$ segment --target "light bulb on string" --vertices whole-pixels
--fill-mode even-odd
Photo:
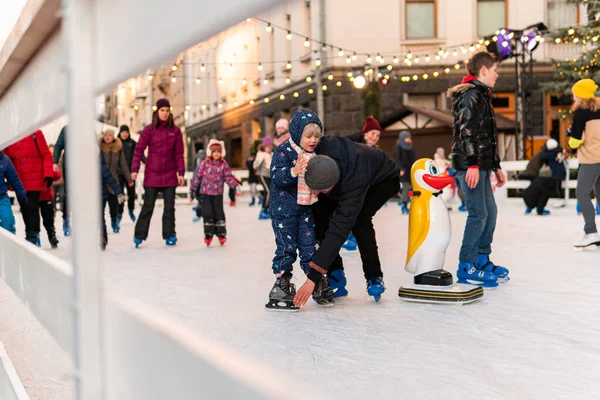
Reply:
[[[459,63],[455,64],[454,68],[457,70],[460,69],[460,65],[458,64]]]
[[[201,80],[198,76],[196,79],[196,83],[197,85],[201,83]]]
[[[289,41],[293,40],[292,39],[292,35],[290,31],[288,29],[288,32],[286,36],[286,39]]]
[[[355,52],[352,57],[352,60],[355,61],[357,60],[357,55]]]
[[[568,30],[568,34],[571,35],[573,35],[575,32],[576,31],[572,28]]]
[[[264,79],[263,82],[264,85],[268,85],[269,84],[269,80],[268,79]]]
[[[422,76],[424,80],[427,80],[429,77],[429,75],[425,73],[426,74],[422,74],[424,75]]]
[[[387,65],[386,69],[389,71],[391,71],[393,68],[394,67],[390,64],[391,65]]]
[[[377,78],[380,79],[383,77],[383,74],[379,72],[377,75]]]
[[[418,56],[414,58],[414,63],[418,64],[420,61],[419,57]]]
[[[175,76],[174,75],[171,79],[171,82],[175,83],[177,80]]]
[[[265,98],[264,99],[264,103],[269,103],[270,99],[267,97]]]
[[[413,75],[413,77],[412,77],[414,81],[417,81],[419,79],[418,75]]]
[[[304,46],[307,47],[311,46],[310,45],[310,42],[308,38],[306,38],[304,42]]]
[[[233,105],[235,107],[239,106],[238,105],[238,102],[234,102]]]
[[[399,60],[398,58],[394,56],[393,61],[394,64],[398,64]]]
[[[294,92],[293,95],[294,98],[298,98],[299,97],[299,93],[298,92]]]
[[[201,107],[202,110],[206,110],[207,107],[204,103]]]
[[[279,99],[283,101],[284,99],[285,101],[285,97],[286,98],[284,94],[281,94],[279,97]]]
[[[431,58],[427,55],[426,54],[425,60],[426,62],[430,62],[431,60]]]
[[[458,53],[455,49],[452,54],[453,54],[454,57],[458,56]]]
[[[315,61],[315,65],[318,67],[320,67],[322,64],[321,59],[319,58]]]
[[[333,80],[334,78],[332,74],[329,74],[327,78],[329,80]]]
[[[313,79],[309,76],[306,78],[306,82],[310,83],[312,80]]]
[[[290,61],[288,61],[286,65],[286,69],[289,70],[293,69],[292,68],[292,65]]]
[[[341,87],[342,86],[342,82],[341,81],[337,81],[336,84],[337,87]]]
[[[466,48],[463,46],[461,46],[461,50],[463,54],[466,54],[467,52]]]
[[[171,67],[171,69],[173,72],[177,71],[178,67],[176,64],[172,64],[174,65]]]
[[[273,28],[272,28],[270,23],[268,23],[268,24],[265,30],[267,31],[265,32],[271,33],[273,30]]]
[[[285,82],[286,84],[290,84],[291,83],[291,79],[290,78],[286,78]]]
[[[249,103],[251,105],[255,104],[255,101],[254,100],[250,100]]]
[[[311,88],[309,89],[308,90],[308,94],[311,94],[311,96],[314,92],[315,91]]]
[[[247,83],[247,80],[246,79],[242,79],[242,84],[244,87]]]
[[[436,61],[438,61],[442,58],[438,55],[436,55],[435,58]]]
[[[258,66],[257,64],[257,69],[258,71],[262,71],[263,69],[262,63],[259,62]]]
[[[447,74],[449,74],[450,70],[450,68],[445,68],[444,72]]]
[[[469,51],[474,52],[475,51],[475,47],[474,46],[470,46],[469,49]]]
[[[371,55],[367,56],[366,62],[367,64],[371,64],[372,60],[373,59],[369,56]]]
[[[154,77],[152,76],[154,75],[148,75],[148,80],[152,81]]]
[[[205,66],[203,62],[201,65],[200,71],[201,69],[201,72],[204,72],[205,70]]]
[[[350,64],[352,61],[350,56],[348,56],[347,58],[346,56],[345,62],[348,64]]]
[[[328,86],[327,85],[323,85],[322,87],[322,91],[327,91],[328,90]]]
[[[439,75],[439,72],[435,71],[434,73],[433,71],[433,75],[436,79]]]
[[[339,57],[343,57],[344,55],[344,51],[340,48],[339,47],[338,55]]]
[[[350,78],[354,75],[353,74],[352,72],[348,72],[347,75],[348,78]]]
[[[221,84],[223,83],[223,78],[222,77],[218,79],[218,83]]]
[[[406,56],[406,58],[410,60],[410,58],[411,60],[413,56],[410,50],[409,50]]]

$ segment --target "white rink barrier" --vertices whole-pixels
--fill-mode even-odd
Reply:
[[[0,399],[5,400],[30,400],[21,382],[13,365],[6,352],[2,343],[0,341]]]
[[[89,197],[99,197],[98,149],[95,137],[79,133],[94,131],[94,98],[119,83],[175,56],[181,51],[241,21],[277,4],[281,0],[231,0],[223,13],[223,3],[192,0],[171,0],[167,8],[158,0],[28,0],[17,23],[0,52],[0,119],[4,122],[0,134],[0,149],[12,144],[68,111],[70,136],[67,141],[67,159],[73,173],[70,177],[69,196],[73,216],[72,261],[71,265],[7,232],[0,230],[1,276],[74,361],[77,400],[228,399],[272,400],[287,399],[322,399],[303,388],[296,389],[290,379],[265,369],[236,353],[184,329],[178,323],[142,304],[105,291],[101,269],[102,257],[99,249],[100,205],[89,201]],[[24,400],[26,395],[2,352],[2,370],[0,374],[0,398]],[[177,21],[177,29],[171,29],[168,34],[147,21]],[[124,37],[136,38],[136,46],[132,46]],[[128,63],[115,63],[126,58]]]
[[[531,182],[526,180],[519,180],[511,179],[513,173],[517,173],[525,171],[528,161],[505,161],[500,164],[507,177],[507,182],[504,188],[505,197],[509,196],[508,195],[507,189],[525,189],[529,186]],[[576,188],[577,184],[577,181],[571,180],[569,171],[576,170],[580,167],[577,159],[568,159],[564,161],[567,169],[566,179],[562,183],[562,188],[565,189],[565,201],[569,200],[570,195],[569,191]]]

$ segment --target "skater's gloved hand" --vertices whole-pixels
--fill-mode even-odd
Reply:
[[[125,195],[122,194],[118,196],[118,202],[119,204],[123,204],[125,201]]]
[[[298,290],[294,298],[294,305],[298,307],[305,305],[310,298],[316,286],[314,282],[308,279]]]
[[[45,177],[44,180],[44,182],[47,188],[51,187],[53,182],[53,178],[51,177]]]

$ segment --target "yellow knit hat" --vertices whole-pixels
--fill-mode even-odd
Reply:
[[[595,97],[595,93],[598,89],[598,85],[591,79],[587,78],[586,79],[582,79],[577,82],[573,85],[572,90],[573,94],[579,98],[584,99],[590,99]]]

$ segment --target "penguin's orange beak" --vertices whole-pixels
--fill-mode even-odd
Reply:
[[[444,176],[425,174],[422,179],[430,186],[438,190],[441,190],[454,182],[454,178],[449,176]]]

